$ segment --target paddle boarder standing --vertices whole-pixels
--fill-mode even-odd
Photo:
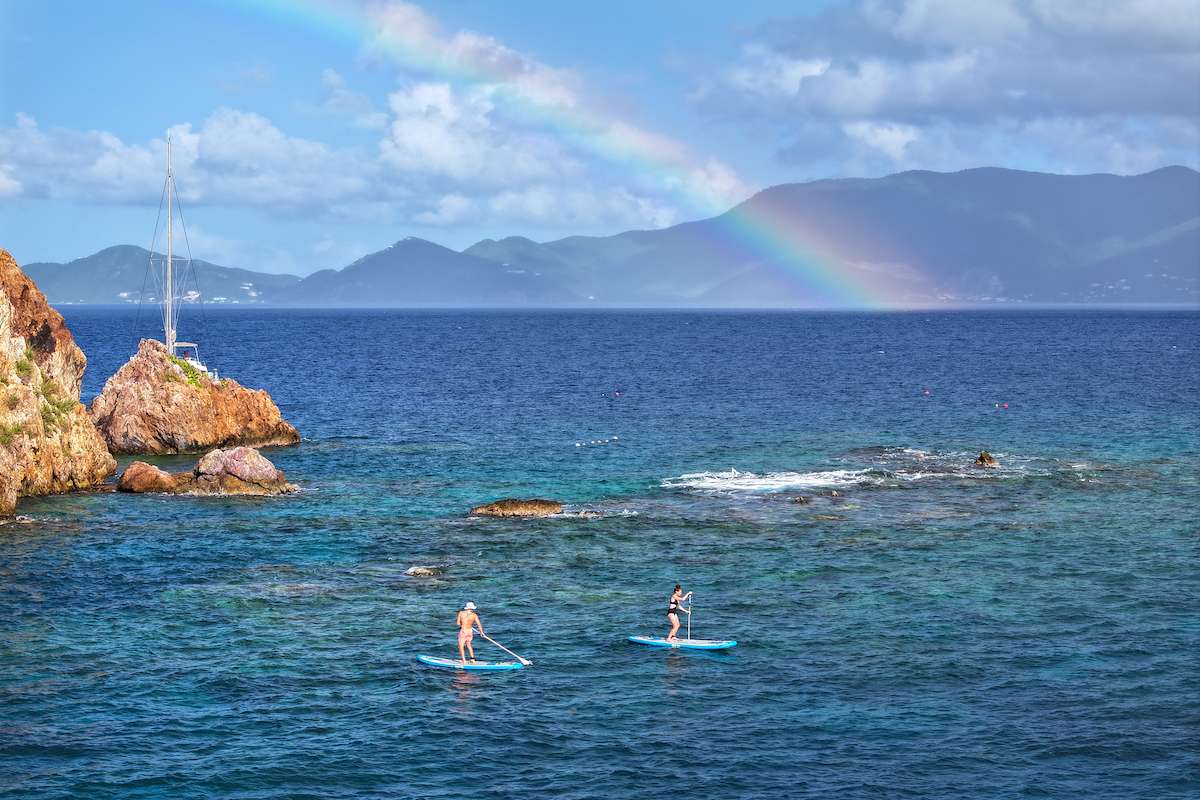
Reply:
[[[465,663],[467,659],[465,654],[469,653],[472,663],[476,660],[473,652],[472,643],[474,628],[478,626],[479,634],[485,635],[481,621],[476,612],[476,605],[472,602],[467,602],[463,608],[458,612],[456,622],[459,628],[457,641],[461,661]]]
[[[682,593],[681,585],[676,584],[669,601],[667,613],[667,617],[671,625],[670,631],[667,637],[668,642],[676,640],[676,635],[680,627],[680,621],[679,612],[690,614],[690,610],[681,605],[685,602],[692,596],[692,592]]]

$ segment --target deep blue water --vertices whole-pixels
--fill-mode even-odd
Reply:
[[[300,446],[267,452],[305,491],[287,499],[211,499],[93,494],[22,501],[26,521],[0,527],[0,798],[664,797],[1184,798],[1199,792],[1200,444],[1200,313],[1080,312],[888,314],[562,313],[212,310],[198,331],[207,362],[247,385],[266,387],[306,438]],[[455,610],[473,599],[492,636],[536,662],[523,672],[464,677],[417,666],[415,653],[451,654]],[[67,319],[90,360],[84,395],[91,397],[134,348],[130,310],[66,308]],[[664,653],[624,643],[628,633],[665,632],[664,605],[676,580],[695,591],[695,635],[739,639],[729,655]],[[492,522],[465,518],[470,505],[504,496],[551,496],[604,516]],[[997,454],[1002,468],[982,473],[967,466],[981,448]],[[438,579],[405,577],[411,565],[442,566]],[[157,462],[181,470],[195,459],[163,458]]]

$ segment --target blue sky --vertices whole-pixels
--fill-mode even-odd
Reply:
[[[1169,164],[1200,165],[1200,5],[1194,0],[1134,0],[1128,3],[1052,0],[853,0],[805,3],[745,0],[736,3],[614,0],[601,4],[458,0],[412,4],[393,0],[313,0],[309,2],[48,2],[0,4],[0,242],[21,261],[68,260],[116,243],[149,243],[161,179],[162,140],[170,127],[177,142],[177,172],[195,255],[219,264],[302,274],[345,263],[410,234],[462,248],[481,238],[520,234],[539,240],[667,225],[718,212],[767,185],[828,177],[873,176],[914,168],[949,170],[985,165],[1063,172],[1140,172]]]

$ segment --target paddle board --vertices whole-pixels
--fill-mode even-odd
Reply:
[[[669,642],[665,637],[645,636],[629,636],[628,640],[634,643],[656,647],[705,650],[720,650],[732,648],[738,644],[735,640],[684,639],[679,638]]]
[[[522,669],[523,665],[519,662],[489,662],[483,661],[465,662],[455,659],[432,656],[421,654],[415,657],[421,663],[429,666],[450,669],[472,671],[494,671]]]

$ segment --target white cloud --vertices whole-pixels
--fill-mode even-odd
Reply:
[[[12,167],[8,164],[0,163],[0,199],[8,197],[15,197],[21,194],[23,186],[12,175]]]
[[[752,42],[743,48],[743,62],[727,70],[726,79],[730,84],[751,93],[766,96],[793,96],[799,93],[803,80],[825,74],[832,61],[822,58],[793,58]]]
[[[694,99],[728,119],[765,121],[792,142],[783,149],[796,161],[803,157],[806,141],[821,152],[808,151],[807,160],[823,159],[826,169],[839,174],[868,165],[881,171],[907,165],[931,168],[963,158],[973,166],[1004,150],[1011,166],[1057,168],[1042,159],[1064,151],[1064,164],[1081,164],[1078,154],[1088,153],[1093,160],[1084,168],[1124,171],[1173,162],[1200,165],[1200,151],[1177,144],[1200,136],[1200,8],[1194,0],[1076,0],[850,0],[791,21],[777,20],[751,34],[739,60],[699,87]],[[1049,138],[1049,130],[1081,136],[1077,155]],[[952,142],[951,150],[935,151],[926,145],[937,140]],[[1003,135],[1026,138],[1001,143]]]
[[[434,70],[502,87],[528,102],[566,108],[575,106],[578,101],[578,80],[572,72],[551,67],[506,46],[493,37],[472,31],[444,32],[435,20],[418,7],[407,2],[384,2],[373,6],[371,12],[376,34],[367,45],[368,51],[381,57],[398,57],[406,64],[412,60],[411,53],[419,53]]]
[[[1071,37],[1085,35],[1091,38],[1104,38],[1122,42],[1126,48],[1134,43],[1157,50],[1169,49],[1194,52],[1200,39],[1200,8],[1194,0],[1124,0],[1120,3],[1109,0],[1031,0],[1032,13],[1042,24],[1061,35]]]
[[[11,196],[43,198],[56,199],[92,199],[98,202],[127,202],[156,197],[161,180],[161,166],[158,177],[154,177],[154,165],[166,163],[151,148],[130,146],[107,132],[59,129],[44,131],[30,115],[17,113],[14,125],[0,129],[0,159],[6,164]]]
[[[414,220],[419,223],[429,225],[446,225],[460,221],[465,215],[471,211],[474,205],[472,200],[460,194],[451,194],[441,196],[434,210],[421,212],[415,215]]]
[[[374,165],[357,153],[335,150],[321,143],[287,135],[256,113],[220,108],[195,129],[190,123],[171,127],[176,177],[183,199],[191,203],[214,203],[269,207],[290,213],[372,194]],[[143,144],[130,144],[107,132],[41,128],[33,118],[18,113],[15,126],[0,129],[0,159],[12,166],[9,178],[21,187],[21,196],[98,203],[157,203],[165,169],[165,140],[159,138]]]
[[[444,82],[414,84],[391,95],[388,102],[392,113],[388,134],[380,144],[380,153],[384,162],[399,170],[443,176],[460,181],[493,185],[545,180],[578,172],[582,165],[555,138],[502,118],[494,100],[495,87],[487,85],[460,90]]]
[[[906,149],[919,135],[915,127],[908,125],[856,121],[842,124],[846,134],[868,146],[885,154],[895,163],[902,163],[906,157]]]
[[[969,2],[965,0],[908,0],[899,10],[892,29],[897,38],[921,43],[934,42],[955,47],[967,41],[973,46],[988,45],[1021,36],[1028,31],[1029,22],[1013,0],[988,0],[984,2]]]
[[[719,160],[711,159],[705,163],[692,168],[679,178],[670,179],[668,183],[680,189],[686,194],[697,201],[710,213],[719,213],[746,199],[753,193],[752,189],[741,180],[733,169]]]

